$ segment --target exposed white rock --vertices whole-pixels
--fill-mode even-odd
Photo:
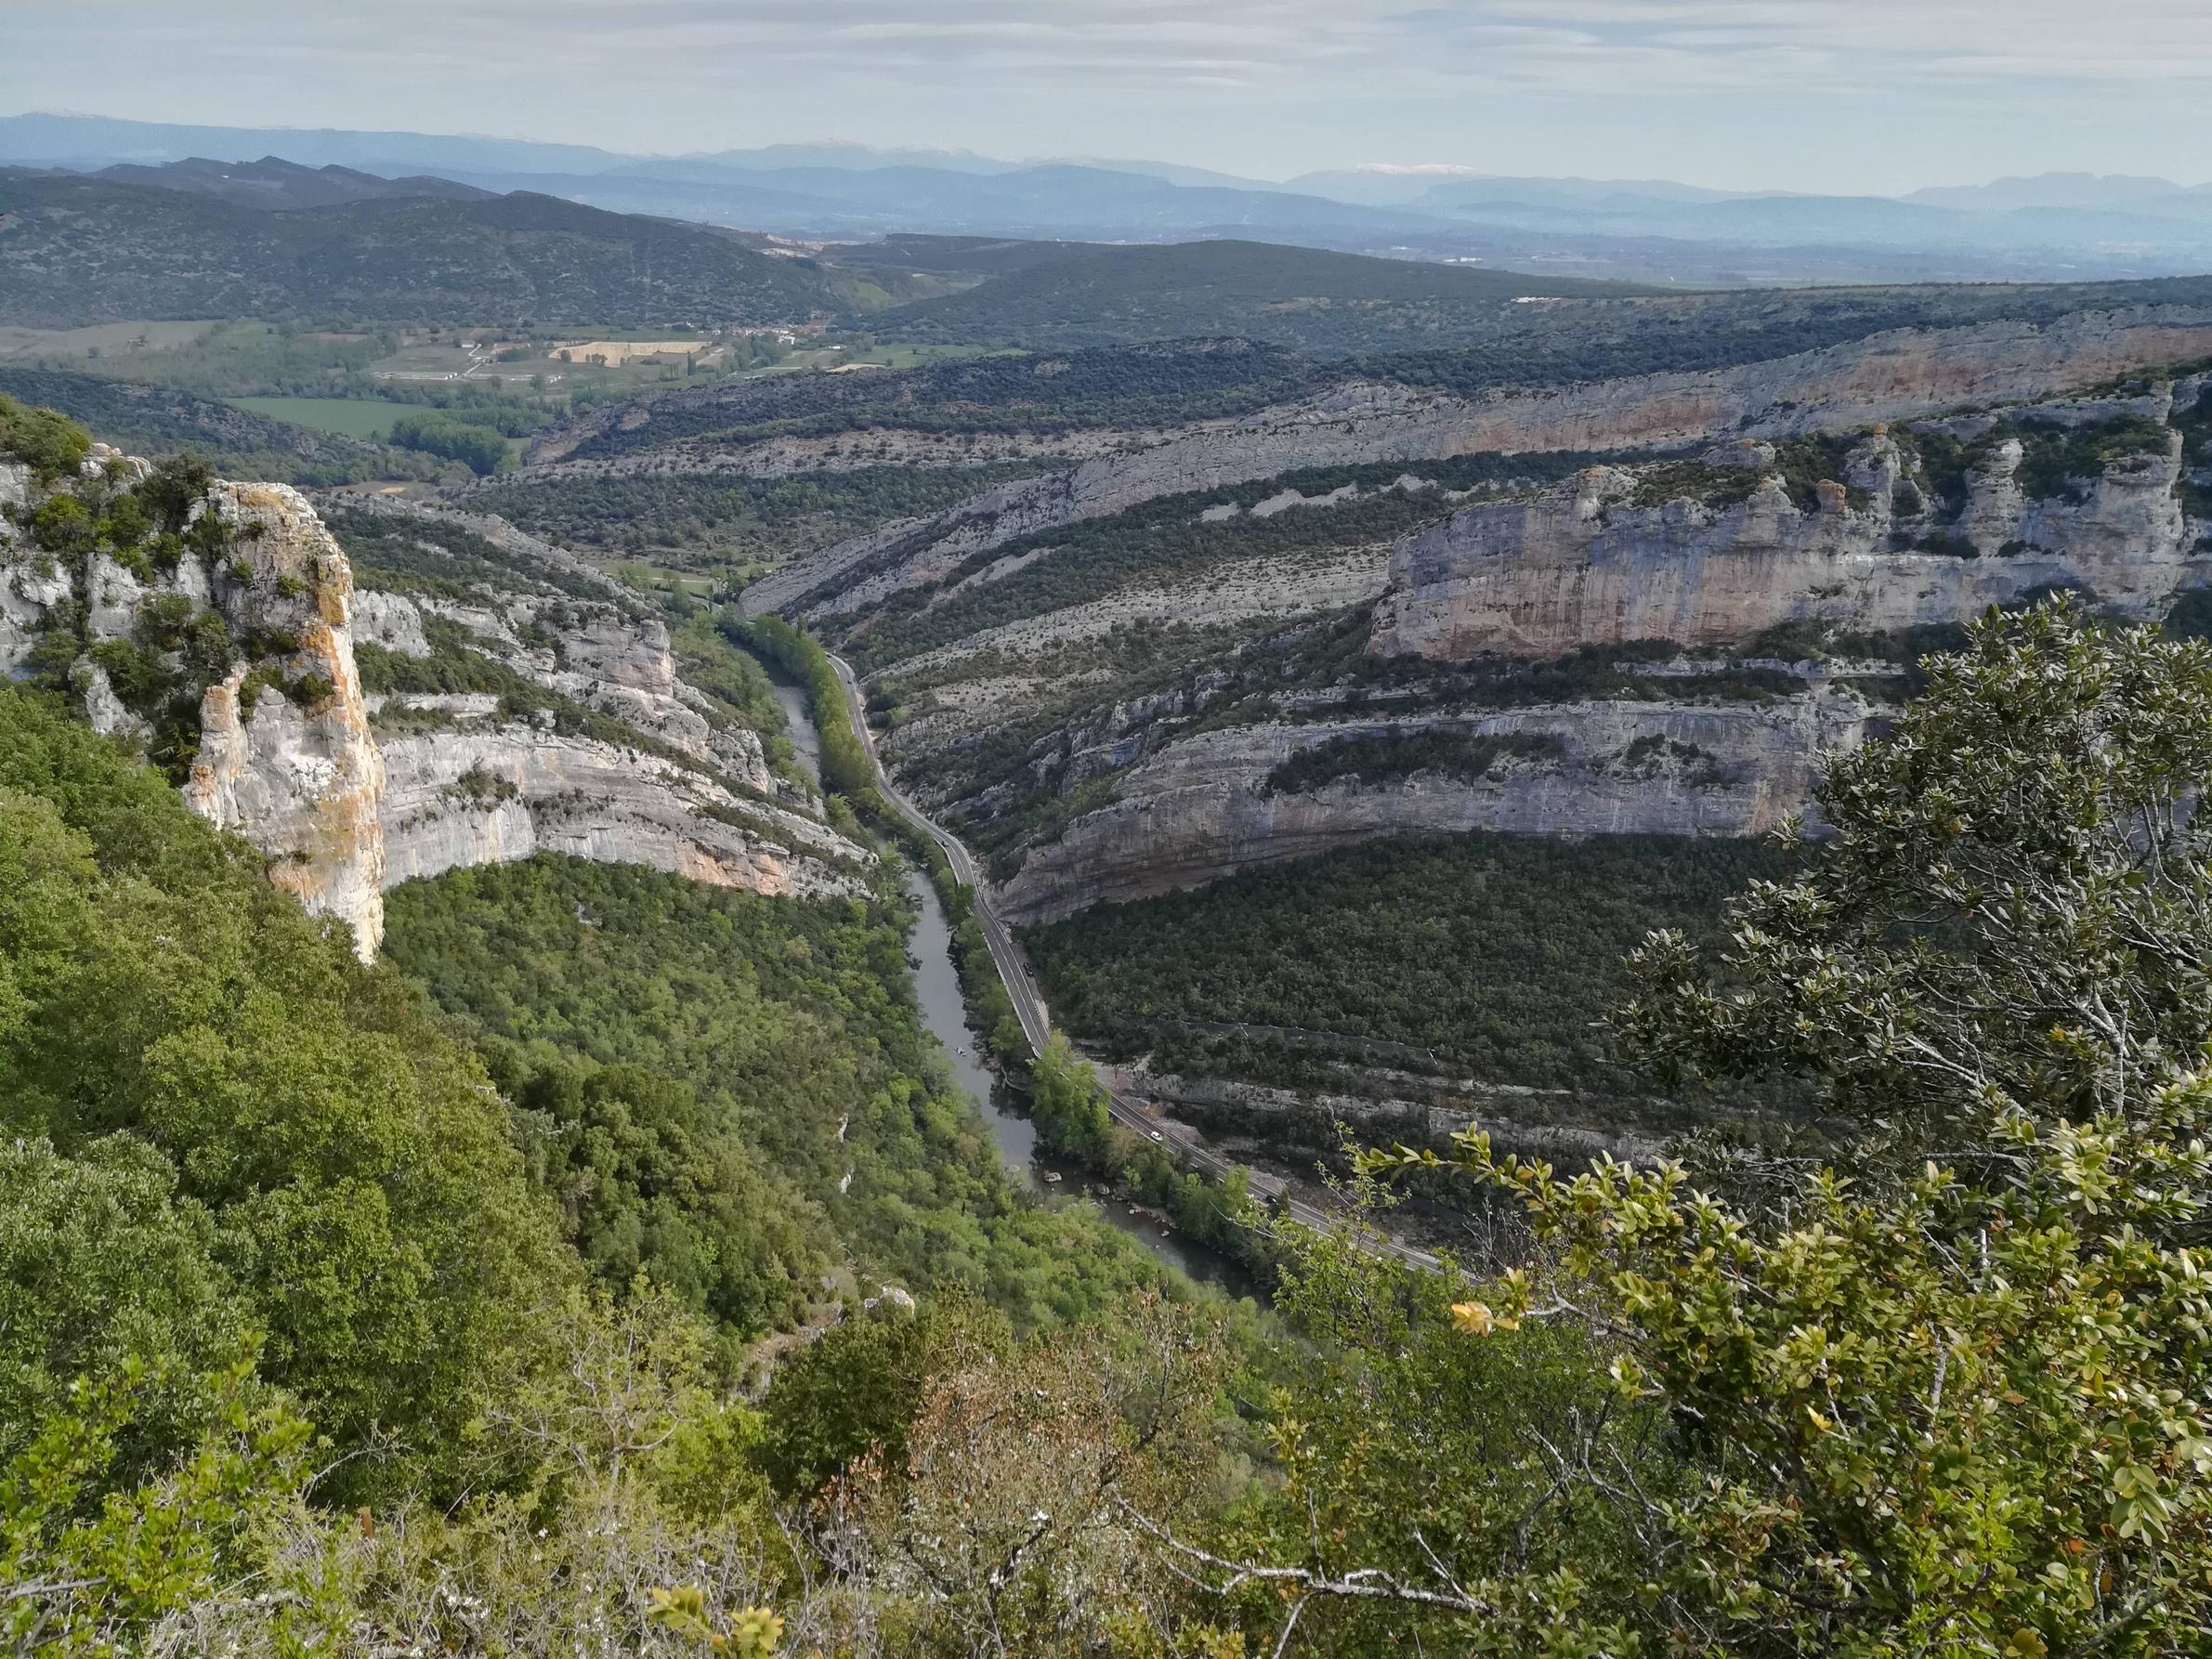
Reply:
[[[412,600],[403,595],[372,590],[360,590],[355,594],[354,634],[357,642],[367,642],[401,654],[425,658],[431,655],[431,647],[424,633],[422,610]]]
[[[1255,503],[1250,510],[1252,517],[1265,519],[1295,507],[1326,507],[1358,499],[1359,491],[1356,485],[1348,484],[1310,498],[1294,488],[1288,488]]]
[[[1740,641],[1781,621],[1812,620],[1872,631],[1957,620],[2048,586],[2085,586],[2129,616],[2152,617],[2180,589],[2212,581],[2212,567],[2181,513],[2179,434],[2172,433],[2166,450],[2117,461],[2088,486],[2083,502],[2027,499],[2015,476],[2023,453],[2017,438],[2002,443],[1983,470],[1969,475],[1969,501],[1955,530],[1983,556],[1892,549],[1893,495],[1899,475],[1895,445],[1880,437],[1861,449],[1851,470],[1871,499],[1864,511],[1848,506],[1840,485],[1813,511],[1800,510],[1774,476],[1738,504],[1716,508],[1685,500],[1638,507],[1635,472],[1597,466],[1531,500],[1471,507],[1399,542],[1391,554],[1390,591],[1377,609],[1373,643],[1378,653],[1452,660],[1486,652],[1549,658],[1585,645],[1662,638],[1695,647]]]
[[[51,608],[70,597],[73,587],[70,578],[52,558],[27,549],[11,549],[0,544],[0,551],[8,554],[7,562],[0,562],[0,675],[19,677],[27,672],[24,662],[37,644],[41,624]]]
[[[217,598],[236,638],[251,631],[290,636],[295,647],[281,660],[285,679],[313,687],[312,700],[298,706],[273,686],[259,685],[246,708],[247,667],[242,664],[203,698],[201,747],[183,793],[188,805],[217,826],[242,834],[270,856],[270,880],[296,894],[311,912],[334,915],[350,925],[363,960],[373,957],[383,935],[384,842],[378,816],[386,772],[370,727],[351,647],[351,568],[303,496],[282,485],[217,483],[201,510],[217,514],[242,531],[234,543],[250,577],[222,581]]]
[[[1874,710],[1856,691],[1832,686],[1766,703],[1600,701],[1459,715],[1233,727],[1177,740],[1115,777],[1116,801],[1072,823],[1058,841],[1033,849],[1019,872],[996,892],[999,908],[1016,924],[1053,920],[1099,903],[1119,902],[1202,883],[1243,867],[1294,858],[1383,835],[1496,830],[1554,836],[1633,831],[1734,836],[1762,833],[1805,803],[1822,750],[1856,746]],[[1443,727],[1478,737],[1519,735],[1552,740],[1555,754],[1501,758],[1475,780],[1428,772],[1370,786],[1345,779],[1306,792],[1267,792],[1268,774],[1292,755],[1332,739]]]
[[[1439,459],[1460,454],[1651,449],[1698,442],[1724,430],[1763,439],[1930,415],[1958,405],[2041,399],[2146,369],[2212,357],[2212,309],[2176,306],[2074,314],[2047,324],[2006,321],[1936,330],[1894,330],[1833,347],[1718,370],[1668,372],[1531,391],[1505,389],[1473,399],[1394,383],[1353,383],[1300,402],[1185,428],[1163,439],[1093,456],[1063,472],[991,488],[925,522],[853,539],[774,571],[744,592],[746,611],[786,610],[817,587],[843,592],[847,575],[882,555],[903,554],[893,587],[937,579],[960,558],[1048,529],[1125,511],[1145,502],[1319,467]]]
[[[621,602],[522,593],[467,605],[432,596],[354,592],[349,564],[305,497],[283,485],[216,483],[198,509],[229,525],[231,550],[212,568],[196,556],[142,577],[98,554],[73,570],[13,542],[0,546],[0,672],[18,673],[54,607],[82,597],[90,638],[138,641],[148,601],[177,597],[220,613],[234,642],[255,641],[258,660],[240,663],[202,696],[200,747],[182,795],[194,812],[254,843],[268,857],[271,881],[295,893],[310,911],[344,920],[364,959],[382,940],[384,890],[408,877],[548,850],[609,861],[641,863],[715,883],[775,894],[857,893],[868,853],[816,818],[736,794],[697,772],[628,744],[559,736],[537,722],[495,724],[501,699],[487,693],[365,698],[353,654],[357,635],[405,655],[431,655],[425,618],[454,620],[527,678],[624,719],[748,786],[773,790],[757,735],[709,720],[707,699],[677,680],[665,625]],[[147,725],[120,702],[106,673],[87,656],[71,673],[90,720],[101,731],[144,737]],[[370,714],[390,705],[454,721],[454,728],[378,740]],[[21,503],[32,496],[27,473],[8,467],[0,480]],[[533,558],[569,558],[494,524]]]
[[[82,699],[86,718],[95,730],[106,736],[140,737],[148,731],[147,724],[124,707],[115,693],[106,671],[87,656],[72,667],[72,680]]]
[[[0,461],[0,548],[5,548],[14,539],[14,528],[5,516],[7,508],[21,508],[29,503],[31,470],[26,464]]]
[[[383,737],[387,782],[383,812],[386,886],[463,867],[522,859],[544,850],[610,862],[639,863],[703,882],[774,895],[851,894],[864,885],[846,866],[866,855],[826,825],[776,806],[735,797],[707,777],[640,751],[556,734],[519,721],[496,727]],[[758,830],[726,820],[749,819]]]

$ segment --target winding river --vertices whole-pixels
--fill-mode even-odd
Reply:
[[[924,871],[910,867],[904,882],[918,913],[908,948],[923,1023],[943,1046],[956,1079],[975,1102],[1006,1168],[1020,1184],[1053,1204],[1080,1202],[1091,1191],[1091,1180],[1080,1167],[1039,1152],[1033,1123],[1011,1105],[1002,1083],[983,1058],[970,1023],[951,948],[951,928],[937,895]],[[1094,1198],[1105,1221],[1143,1243],[1163,1261],[1194,1279],[1217,1286],[1234,1295],[1251,1294],[1250,1279],[1237,1264],[1145,1217],[1129,1213],[1129,1207],[1101,1191]],[[778,680],[775,692],[787,718],[787,734],[810,777],[819,784],[819,739],[804,690]]]

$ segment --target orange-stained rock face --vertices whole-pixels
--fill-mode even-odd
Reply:
[[[242,666],[203,697],[201,750],[183,792],[187,803],[216,825],[242,834],[269,856],[271,881],[297,895],[311,912],[337,917],[352,927],[359,954],[371,959],[383,939],[385,847],[379,814],[386,772],[371,729],[351,647],[351,567],[303,496],[285,485],[217,483],[203,507],[238,526],[232,567],[215,575],[212,600],[238,637],[252,633],[289,635],[295,647],[278,661],[284,686]]]
[[[640,750],[554,733],[530,721],[388,739],[388,756],[373,735],[353,654],[354,595],[349,564],[305,499],[284,486],[217,484],[208,506],[242,527],[236,542],[251,575],[217,574],[213,598],[239,637],[249,632],[290,635],[295,648],[278,666],[291,692],[257,674],[248,714],[244,667],[204,695],[201,752],[183,793],[196,812],[248,839],[269,856],[271,882],[297,895],[310,911],[346,920],[365,960],[382,941],[384,889],[448,869],[556,852],[600,861],[640,863],[702,882],[775,895],[859,891],[859,880],[836,867],[866,856],[823,823],[760,803],[742,803],[705,776]],[[582,628],[566,655],[573,669],[555,677],[572,694],[608,703],[649,727],[683,716],[664,628],[658,620],[626,631],[601,621]],[[749,816],[789,843],[782,846],[730,820]]]
[[[201,694],[201,741],[181,793],[194,812],[261,850],[272,883],[297,895],[308,909],[346,922],[360,957],[373,958],[384,934],[384,891],[406,880],[547,852],[648,866],[708,883],[779,895],[861,894],[870,854],[811,814],[784,805],[757,732],[705,716],[712,701],[678,678],[665,624],[608,586],[607,600],[550,599],[530,581],[475,604],[354,590],[350,564],[305,496],[284,485],[220,482],[199,507],[232,528],[227,552],[150,573],[98,551],[73,568],[51,560],[0,563],[0,675],[14,674],[57,606],[80,603],[91,640],[138,639],[148,602],[182,600],[222,616],[233,645],[255,653]],[[548,691],[630,725],[635,742],[564,734],[549,719],[497,718],[497,698],[429,699],[470,705],[464,725],[378,741],[354,656],[356,634],[404,655],[426,656],[425,616],[461,624],[490,651]],[[150,726],[121,701],[100,664],[87,654],[71,671],[87,715],[98,729],[143,741]],[[589,572],[575,558],[495,521],[474,520],[526,568],[534,560],[571,578]],[[32,499],[23,468],[0,468],[0,503]],[[559,648],[521,644],[543,626],[559,633]],[[0,554],[13,545],[0,520]]]

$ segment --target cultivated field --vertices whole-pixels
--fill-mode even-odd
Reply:
[[[377,400],[297,397],[243,397],[225,399],[235,406],[267,417],[314,429],[357,438],[379,439],[385,437],[396,416],[416,406]]]
[[[68,330],[45,330],[0,325],[0,360],[18,361],[53,359],[57,362],[164,351],[196,343],[218,326],[213,320],[117,321]]]

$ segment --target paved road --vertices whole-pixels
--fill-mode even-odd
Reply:
[[[987,900],[985,886],[966,846],[896,787],[883,764],[866,717],[865,701],[853,670],[841,657],[829,656],[843,688],[850,718],[869,753],[880,793],[942,849],[957,879],[975,892],[976,909],[988,947],[1034,1055],[1041,1053],[1053,1031],[1049,1009],[1016,942]],[[1194,1129],[1159,1116],[1110,1090],[1106,1093],[1112,1118],[1150,1138],[1172,1144],[1190,1164],[1220,1179],[1241,1168],[1253,1193],[1279,1204],[1293,1220],[1319,1229],[1333,1225],[1335,1219],[1320,1208],[1288,1195],[1283,1179],[1234,1162],[1206,1147]],[[1423,1265],[1436,1266],[1436,1257],[1391,1240],[1381,1247],[1392,1254]]]

